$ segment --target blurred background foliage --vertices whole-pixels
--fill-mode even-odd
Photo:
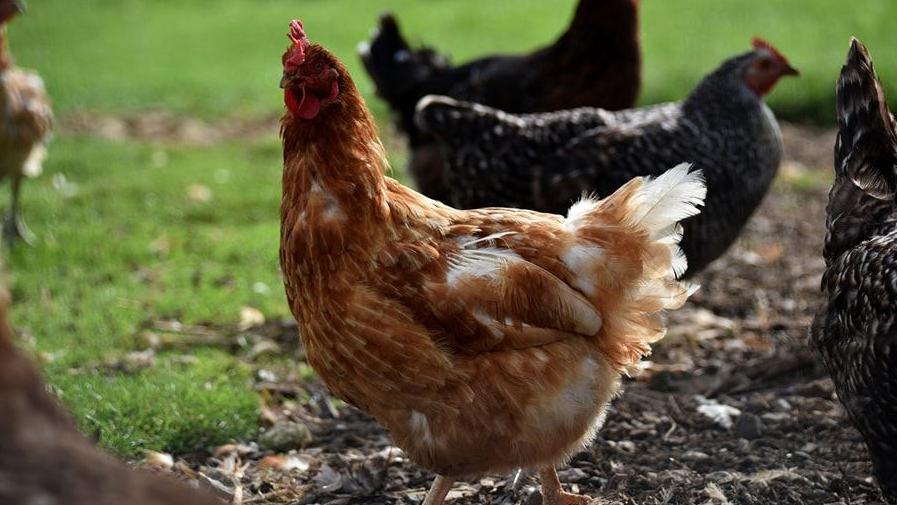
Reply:
[[[486,3],[467,0],[96,0],[35,0],[26,18],[12,27],[12,39],[22,64],[42,70],[61,112],[82,108],[117,112],[161,108],[209,117],[232,114],[274,113],[281,107],[278,97],[279,54],[285,47],[286,20],[300,16],[307,24],[311,38],[328,46],[348,63],[364,93],[370,96],[372,89],[355,54],[356,44],[366,38],[380,11],[395,10],[412,41],[430,43],[459,62],[484,54],[527,51],[548,42],[563,30],[575,4],[574,0],[492,0]],[[897,47],[897,5],[891,0],[765,0],[642,0],[642,34],[645,69],[643,103],[679,99],[705,74],[730,55],[747,50],[751,36],[762,36],[781,49],[802,72],[803,78],[782,83],[770,99],[778,113],[788,118],[832,123],[833,86],[851,35],[859,36],[871,49],[891,90],[897,91],[897,65],[890,53]]]

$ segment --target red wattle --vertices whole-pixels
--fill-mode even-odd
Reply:
[[[300,103],[298,99],[297,99],[293,90],[289,88],[284,90],[285,100],[285,104],[290,113],[294,115],[298,115],[298,112]]]
[[[322,99],[312,92],[307,92],[304,87],[297,89],[294,88],[285,90],[285,103],[291,114],[303,119],[312,119],[318,115],[322,107]],[[338,97],[339,91],[338,83],[334,80],[331,84],[331,89],[326,100],[332,101]],[[301,93],[301,97],[297,98],[297,93]]]
[[[318,115],[321,108],[321,101],[314,93],[304,92],[302,99],[298,107],[297,114],[300,118],[307,119],[311,119]]]
[[[303,119],[311,119],[318,115],[321,108],[321,100],[313,94],[306,92],[304,88],[297,90],[293,88],[285,90],[285,103],[291,114]],[[296,97],[297,92],[302,94],[300,99]]]

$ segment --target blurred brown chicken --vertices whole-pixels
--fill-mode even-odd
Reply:
[[[508,471],[518,467],[539,468],[545,505],[584,504],[588,498],[563,492],[554,467],[589,443],[603,421],[606,406],[620,386],[620,373],[634,365],[666,331],[659,313],[683,304],[690,290],[674,278],[687,267],[678,245],[682,231],[677,222],[697,213],[706,193],[701,175],[682,165],[652,180],[637,177],[604,200],[585,199],[573,206],[566,217],[515,209],[456,210],[425,197],[384,176],[383,150],[373,120],[344,65],[324,48],[309,42],[299,21],[292,22],[290,36],[293,43],[284,56],[282,82],[288,111],[282,122],[284,157],[281,240],[281,264],[288,300],[300,327],[308,361],[335,394],[372,415],[389,428],[396,442],[414,461],[439,475],[424,504],[440,505],[456,478],[479,473]]]
[[[77,429],[72,419],[49,392],[33,364],[15,347],[7,320],[9,296],[5,289],[0,288],[0,504],[47,505],[221,505],[219,501],[170,478],[133,469],[97,449]]]
[[[9,22],[25,9],[19,0],[0,0],[0,179],[9,178],[12,191],[12,199],[3,223],[3,240],[10,246],[17,238],[31,244],[34,237],[22,218],[19,199],[23,177],[35,177],[41,173],[51,130],[52,116],[50,102],[41,79],[36,73],[15,67],[8,45],[6,29]]]

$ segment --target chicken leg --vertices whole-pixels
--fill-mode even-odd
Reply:
[[[539,471],[542,490],[543,501],[543,505],[586,505],[592,502],[590,497],[564,492],[554,466],[548,466],[543,468]]]
[[[12,195],[9,209],[4,219],[3,226],[3,239],[6,246],[11,249],[17,239],[21,239],[27,244],[32,245],[35,239],[34,235],[26,225],[21,215],[19,196],[21,188],[22,176],[14,176],[11,182]]]
[[[455,480],[454,478],[451,478],[440,475],[438,475],[431,487],[422,505],[442,505]]]

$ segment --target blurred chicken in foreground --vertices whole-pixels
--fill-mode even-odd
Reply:
[[[50,393],[33,364],[16,348],[8,321],[9,294],[0,286],[0,414],[0,504],[89,505],[221,505],[219,501],[172,479],[133,469],[95,448],[77,429],[74,422]]]
[[[897,129],[866,48],[854,38],[837,86],[837,110],[839,130],[835,152],[836,175],[827,206],[827,233],[824,251],[826,267],[822,285],[827,301],[817,315],[812,328],[812,341],[832,376],[836,390],[850,417],[864,437],[872,459],[876,477],[889,503],[897,503],[897,318],[897,152]]]
[[[545,112],[584,106],[600,107],[610,110],[624,109],[635,104],[641,81],[641,57],[638,21],[639,0],[580,0],[567,30],[553,43],[527,54],[515,55],[492,55],[455,66],[448,63],[446,58],[429,48],[412,49],[404,38],[394,17],[390,13],[381,17],[379,29],[369,44],[361,44],[361,55],[366,69],[376,86],[378,95],[385,100],[396,115],[399,127],[408,135],[410,152],[409,171],[414,177],[420,191],[429,197],[448,203],[449,193],[444,179],[445,160],[433,138],[414,123],[415,105],[426,94],[439,94],[487,105],[510,112]]]
[[[7,25],[16,15],[25,9],[19,0],[0,0],[0,178],[9,178],[13,195],[3,223],[3,239],[10,247],[16,239],[22,239],[27,243],[33,242],[34,237],[21,216],[20,199],[22,177],[35,177],[40,174],[51,132],[52,118],[50,102],[41,79],[36,73],[15,67],[8,45],[7,36]]]
[[[457,210],[429,199],[384,176],[384,154],[373,120],[344,65],[323,47],[309,42],[299,20],[290,29],[292,44],[282,58],[286,113],[282,121],[284,160],[280,259],[288,302],[299,324],[308,360],[334,393],[387,425],[396,442],[414,461],[439,475],[424,504],[441,504],[456,477],[524,468],[539,468],[545,505],[586,503],[589,499],[563,492],[554,467],[589,443],[603,421],[606,406],[620,386],[620,375],[635,364],[665,332],[660,312],[681,306],[692,291],[674,278],[687,267],[678,246],[681,219],[697,214],[706,192],[701,176],[683,164],[654,179],[635,178],[604,200],[585,199],[572,206],[566,217],[514,209]]]

